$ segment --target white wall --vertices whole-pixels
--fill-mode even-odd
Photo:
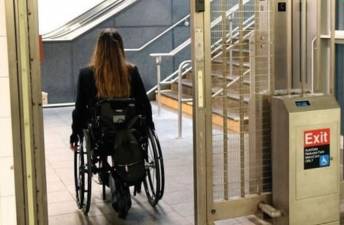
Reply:
[[[5,0],[0,0],[0,225],[16,225],[15,191],[14,182],[13,159],[12,133],[11,120],[10,98],[9,85],[9,72],[8,68],[7,45],[7,39],[5,17]]]

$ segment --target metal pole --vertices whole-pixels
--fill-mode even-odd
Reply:
[[[184,64],[180,64],[178,72],[178,138],[181,138],[182,136],[182,72]]]
[[[183,70],[186,66],[192,62],[191,60],[187,60],[183,62],[179,65],[178,72],[178,136],[176,137],[181,138],[182,136],[182,105],[183,101],[182,96],[182,82]]]
[[[229,173],[228,160],[229,156],[228,151],[228,126],[227,122],[228,118],[227,89],[228,63],[230,59],[228,59],[227,42],[227,36],[228,32],[231,32],[229,26],[227,28],[228,24],[226,12],[228,8],[228,4],[227,0],[221,0],[222,20],[222,53],[223,63],[222,67],[223,89],[222,103],[223,123],[223,178],[224,200],[229,200]],[[232,40],[231,33],[230,35],[230,40]]]
[[[158,109],[158,115],[160,115],[161,107],[161,64],[162,58],[161,56],[157,56],[156,58],[157,74],[157,93],[158,99],[157,97]]]
[[[314,37],[312,41],[312,51],[311,55],[312,53],[311,66],[311,92],[313,95],[314,91],[314,79],[315,81],[314,75],[315,77],[314,68],[314,62],[315,46],[314,46],[317,39],[317,37]]]
[[[211,118],[211,77],[208,75],[211,74],[211,34],[210,30],[211,10],[210,1],[204,1],[204,12],[196,10],[196,1],[190,1],[192,20],[191,34],[192,38],[192,48],[193,88],[193,124],[194,172],[194,197],[195,225],[208,225],[213,224],[213,220],[209,217],[212,210],[213,200],[213,194],[212,145],[212,129],[208,125],[212,123]]]
[[[304,96],[305,92],[306,79],[307,73],[307,27],[307,1],[303,0],[301,3],[302,10],[301,11],[301,61],[300,59],[301,65],[301,95]]]
[[[240,174],[241,190],[241,197],[245,197],[245,156],[246,158],[245,151],[245,125],[244,100],[244,87],[243,89],[244,81],[244,70],[243,51],[243,47],[242,43],[244,42],[244,4],[243,0],[239,0],[239,10],[240,14],[239,25],[239,44],[239,60],[240,63],[239,68],[239,73],[240,78],[239,83],[239,93],[240,97],[239,99],[240,133],[240,161],[241,169]]]

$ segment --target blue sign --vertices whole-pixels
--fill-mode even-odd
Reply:
[[[320,158],[319,163],[320,161],[320,167],[325,167],[330,165],[330,159],[329,155],[321,155]]]

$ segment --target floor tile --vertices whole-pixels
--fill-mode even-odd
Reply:
[[[183,138],[176,138],[177,134],[177,116],[175,112],[163,109],[161,115],[156,114],[157,110],[155,105],[153,105],[154,118],[156,127],[156,131],[161,143],[164,158],[166,178],[166,185],[164,197],[155,208],[151,207],[147,200],[144,191],[140,194],[132,198],[132,206],[126,220],[119,219],[117,213],[111,208],[111,197],[109,189],[107,189],[107,200],[104,202],[102,198],[102,187],[96,183],[97,179],[95,176],[92,183],[92,201],[89,216],[85,217],[77,207],[75,201],[75,193],[73,167],[73,152],[68,149],[69,146],[68,141],[70,130],[72,108],[44,109],[44,117],[47,175],[49,210],[49,225],[151,225],[194,225],[193,206],[193,157],[192,134],[192,121],[190,116],[183,120]],[[245,221],[235,220],[230,220],[230,225],[236,225],[244,224]]]

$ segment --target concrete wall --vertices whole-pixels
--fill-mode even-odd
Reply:
[[[7,225],[16,225],[16,212],[15,193],[14,178],[13,163],[13,156],[12,133],[11,119],[10,98],[8,61],[7,38],[5,18],[5,0],[0,0],[0,135],[1,139],[0,150],[0,179],[1,177],[0,186],[0,224]]]
[[[81,67],[87,66],[95,44],[98,35],[101,30],[107,27],[115,27],[119,30],[123,37],[125,42],[125,48],[138,48],[189,13],[189,1],[175,0],[141,0],[135,4],[114,17],[109,19],[78,38],[70,42],[48,42],[44,43],[45,60],[42,66],[43,88],[49,95],[49,103],[73,102],[75,98],[76,85],[78,73]],[[156,84],[156,70],[154,61],[148,54],[155,52],[168,52],[191,36],[188,27],[181,25],[141,52],[131,52],[127,53],[128,60],[138,66],[144,81],[146,89],[149,89]],[[181,61],[190,58],[190,47],[174,58],[168,59],[164,59],[162,63],[162,75],[165,76],[171,74]]]

